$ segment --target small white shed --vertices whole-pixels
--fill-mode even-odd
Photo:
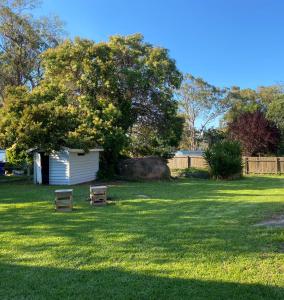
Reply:
[[[80,149],[75,149],[65,148],[61,151],[52,153],[46,156],[44,152],[38,151],[34,151],[34,183],[39,184],[62,185],[72,185],[91,181],[96,179],[99,168],[99,152],[104,150],[99,148],[90,150],[86,153]]]

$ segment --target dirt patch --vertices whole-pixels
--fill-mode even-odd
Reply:
[[[284,215],[276,215],[278,216],[274,216],[271,218],[262,222],[255,224],[255,226],[267,226],[280,227],[284,227]]]

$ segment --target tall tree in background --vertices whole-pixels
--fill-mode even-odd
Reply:
[[[226,101],[228,106],[228,110],[224,117],[224,122],[230,122],[241,114],[245,112],[250,112],[261,111],[266,114],[269,109],[269,106],[278,101],[279,97],[282,97],[284,93],[283,86],[281,85],[273,85],[271,86],[261,86],[256,89],[242,89],[238,87],[231,87],[228,91],[226,97]]]
[[[281,96],[283,97],[280,97],[275,101],[270,104],[267,111],[267,115],[268,119],[272,120],[283,133],[284,133],[284,95]]]
[[[280,137],[280,132],[273,122],[266,119],[264,113],[260,111],[254,112],[246,112],[241,114],[228,124],[228,128],[229,136],[233,139],[239,141],[242,146],[243,153],[248,156],[254,156],[264,154],[275,153],[279,145]]]
[[[38,83],[42,76],[42,70],[40,64],[41,58],[40,54],[49,48],[57,46],[61,39],[62,35],[62,24],[58,18],[36,18],[30,13],[39,3],[39,1],[33,0],[1,0],[0,7],[0,98],[4,99],[4,91],[7,86],[18,86],[25,85],[31,88],[35,87]]]
[[[177,92],[181,114],[184,118],[185,121],[181,146],[182,148],[191,149],[196,149],[198,146],[198,134],[202,135],[206,128],[210,124],[223,114],[226,108],[226,103],[224,100],[225,93],[226,91],[209,84],[201,78],[196,78],[190,74],[186,74],[180,89]]]
[[[274,122],[279,129],[281,133],[281,138],[279,150],[279,154],[282,155],[284,154],[284,94],[277,99],[277,100],[272,102],[268,107],[267,114],[266,114],[268,119]]]

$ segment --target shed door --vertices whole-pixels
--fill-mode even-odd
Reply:
[[[45,184],[49,184],[49,156],[44,154],[45,153],[40,153],[41,159],[41,163],[42,179],[42,183]]]
[[[42,184],[42,180],[41,163],[41,158],[39,153],[35,153],[34,156],[34,182],[37,184]]]

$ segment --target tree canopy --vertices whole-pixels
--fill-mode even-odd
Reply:
[[[205,131],[212,121],[215,121],[217,117],[222,115],[225,111],[226,107],[226,103],[224,100],[226,90],[214,86],[205,81],[201,78],[196,78],[189,74],[185,74],[181,87],[177,92],[177,96],[179,101],[180,111],[185,120],[183,132],[183,137],[181,143],[181,148],[193,149],[197,148],[199,139],[198,135],[202,136]]]
[[[267,111],[267,116],[270,120],[274,121],[278,128],[284,133],[284,95],[281,96],[283,97],[278,97],[280,98],[270,104]]]
[[[57,17],[51,18],[44,17],[36,18],[30,12],[38,5],[38,1],[34,0],[2,0],[0,4],[0,98],[4,98],[4,91],[7,86],[18,86],[25,85],[31,88],[37,85],[42,76],[42,69],[40,65],[41,57],[39,55],[49,48],[58,45],[61,40],[63,32],[62,27],[62,23]]]
[[[140,34],[128,36],[112,36],[108,42],[96,43],[92,41],[77,38],[73,41],[68,40],[53,48],[48,49],[41,57],[44,76],[39,85],[31,91],[21,88],[8,90],[2,111],[3,118],[0,122],[1,146],[10,148],[15,142],[19,148],[39,147],[47,151],[56,150],[61,146],[81,147],[87,150],[94,145],[99,144],[104,147],[104,160],[111,170],[110,163],[115,164],[119,154],[125,149],[131,148],[131,142],[132,134],[135,130],[141,132],[141,128],[152,128],[156,135],[148,138],[159,141],[162,146],[177,146],[179,140],[177,131],[171,130],[181,123],[177,115],[177,103],[174,99],[174,90],[179,88],[182,76],[176,67],[175,63],[169,56],[167,50],[144,42]]]
[[[229,122],[236,118],[239,115],[245,112],[250,112],[261,111],[266,114],[269,109],[269,106],[277,102],[280,97],[283,97],[284,91],[282,85],[273,85],[271,86],[261,86],[256,89],[242,89],[238,87],[231,87],[228,91],[226,96],[226,100],[228,107],[228,109],[224,117],[225,121]]]

